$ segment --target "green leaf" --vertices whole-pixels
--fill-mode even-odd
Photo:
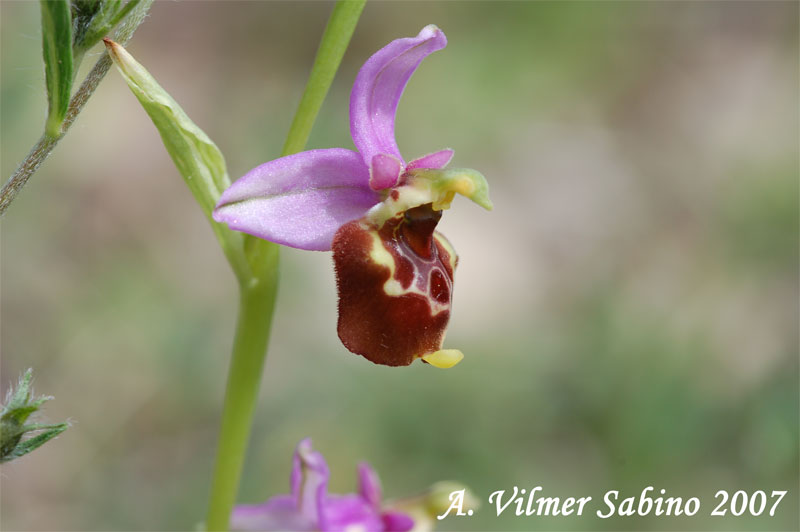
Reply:
[[[73,34],[73,48],[79,48],[92,22],[98,15],[106,3],[99,0],[72,0],[71,5],[72,24]]]
[[[75,23],[74,51],[75,57],[82,57],[85,52],[97,43],[133,9],[139,4],[140,0],[130,0],[124,4],[119,0],[104,0],[99,3],[82,24]],[[73,8],[73,15],[77,12]],[[88,9],[82,12],[87,13]]]
[[[48,100],[48,115],[45,132],[49,137],[58,137],[61,131],[61,127],[67,112],[71,94],[73,75],[72,25],[70,6],[68,0],[41,0],[43,52]]]
[[[15,447],[9,452],[0,457],[0,462],[6,462],[22,456],[38,448],[48,441],[54,438],[63,432],[70,426],[67,422],[55,425],[38,426],[27,430],[44,430],[44,431],[32,437],[17,443]]]
[[[10,409],[2,415],[2,420],[6,422],[13,422],[19,424],[24,423],[30,415],[38,410],[41,404],[30,404],[16,408]]]
[[[230,184],[223,155],[219,149],[204,132],[191,120],[177,103],[156,81],[143,66],[136,61],[123,47],[109,39],[104,39],[110,55],[129,87],[150,117],[160,134],[164,145],[185,182],[211,224],[227,258],[241,281],[248,281],[253,275],[245,257],[243,235],[213,221],[212,212],[221,194]]]
[[[28,453],[42,445],[68,428],[69,423],[51,424],[23,424],[34,413],[38,411],[42,404],[53,398],[48,396],[32,398],[31,394],[32,370],[28,369],[21,377],[16,388],[9,391],[4,404],[0,413],[0,462],[6,462]],[[38,431],[38,434],[23,440],[24,434]]]
[[[9,392],[6,402],[3,408],[3,417],[10,410],[24,406],[28,401],[30,394],[30,386],[32,379],[32,369],[28,369],[20,378],[17,387]]]

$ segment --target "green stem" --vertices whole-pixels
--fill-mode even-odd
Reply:
[[[267,349],[278,283],[279,245],[245,235],[245,248],[254,276],[247,279],[240,279],[240,305],[235,339],[229,372],[223,409],[217,456],[212,479],[210,500],[206,521],[206,531],[228,530],[230,514],[236,500]],[[340,0],[335,6],[324,32],[306,88],[298,108],[283,150],[283,156],[304,150],[315,120],[332,82],[365,4],[366,0]]]
[[[270,333],[278,282],[278,246],[272,245],[272,252],[267,259],[264,270],[270,273],[267,278],[241,285],[239,309],[236,331],[225,396],[219,442],[212,486],[211,501],[207,517],[207,530],[227,530],[229,516],[235,502],[256,403]]]
[[[45,160],[59,141],[64,136],[104,77],[112,65],[111,59],[105,53],[96,63],[70,101],[66,116],[59,135],[54,138],[46,134],[41,137],[5,184],[0,191],[0,217],[3,214],[25,185],[31,176]],[[114,33],[114,40],[122,44],[127,43],[136,29],[145,19],[153,0],[144,0],[139,2],[123,21]]]
[[[367,0],[343,0],[336,3],[324,33],[306,88],[302,97],[283,150],[283,155],[289,155],[303,150],[308,139],[315,120],[328,91],[348,45],[365,4]]]

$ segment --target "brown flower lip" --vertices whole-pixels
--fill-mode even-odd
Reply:
[[[363,219],[350,222],[341,227],[334,237],[333,249],[339,299],[338,334],[345,347],[377,364],[406,367],[418,358],[441,349],[450,315],[454,271],[457,259],[447,239],[434,231],[442,212],[432,210],[430,203],[399,214],[377,229]]]

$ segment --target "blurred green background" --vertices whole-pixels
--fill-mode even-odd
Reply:
[[[298,440],[310,435],[331,466],[333,491],[352,491],[357,461],[373,463],[390,498],[410,494],[444,478],[463,481],[485,502],[474,517],[445,520],[443,530],[798,530],[798,518],[798,60],[798,4],[794,2],[436,2],[368,3],[308,147],[352,147],[347,121],[350,86],[361,63],[385,43],[436,22],[447,34],[450,46],[428,58],[411,80],[399,109],[396,138],[407,159],[449,146],[456,149],[454,165],[478,168],[491,180],[494,213],[459,199],[440,226],[461,254],[448,347],[463,349],[467,358],[453,370],[440,371],[419,363],[404,369],[379,368],[346,351],[335,336],[336,304],[330,254],[285,250],[278,310],[240,500],[253,503],[287,490],[291,453]],[[2,530],[187,530],[204,517],[236,305],[235,282],[203,217],[174,169],[151,123],[117,73],[112,70],[69,133],[2,220],[2,386],[33,366],[37,391],[57,396],[46,408],[47,418],[74,422],[64,436],[2,470]],[[279,154],[331,6],[326,2],[157,2],[128,48],[225,152],[232,178]],[[2,72],[2,178],[7,178],[40,134],[45,117],[38,2],[0,1]],[[648,486],[703,503],[697,517],[599,519],[590,511],[580,518],[497,517],[485,500],[491,492],[516,485],[554,496],[592,496],[595,510],[607,489],[632,497]],[[773,518],[709,517],[717,490],[790,490]]]

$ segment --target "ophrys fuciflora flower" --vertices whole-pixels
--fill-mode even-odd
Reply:
[[[435,228],[457,192],[487,209],[492,209],[485,177],[471,169],[444,169],[455,153],[449,148],[406,162],[398,149],[394,133],[395,114],[400,97],[411,75],[426,56],[447,46],[446,36],[438,27],[429,24],[415,37],[394,40],[369,58],[356,77],[350,100],[350,129],[357,152],[340,148],[311,150],[273,160],[251,170],[223,193],[214,213],[215,221],[227,223],[230,228],[294,248],[323,251],[333,250],[339,300],[338,334],[347,349],[381,365],[404,366],[419,358],[438,367],[451,367],[464,357],[459,350],[441,349],[451,312],[454,272],[459,259],[447,239]]]

